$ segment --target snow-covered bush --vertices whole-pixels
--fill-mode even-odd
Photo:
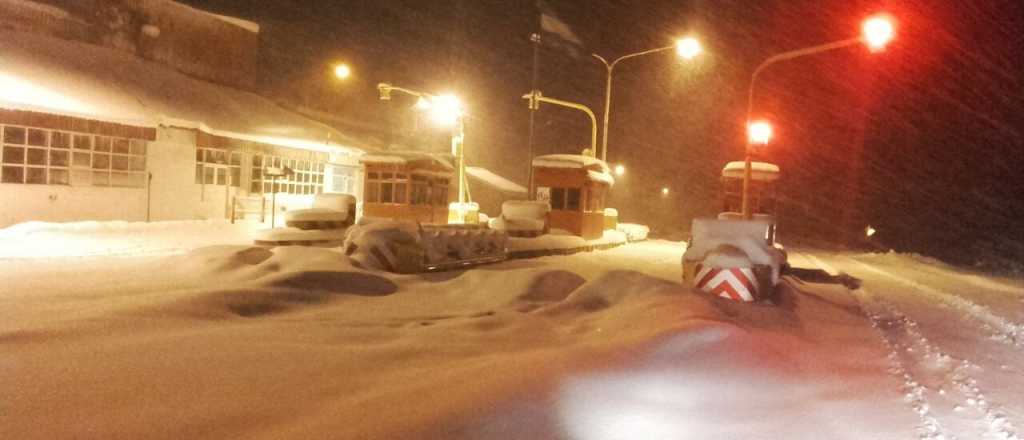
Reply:
[[[642,224],[620,223],[616,225],[616,230],[625,234],[629,242],[641,241],[646,240],[650,232],[649,226],[641,225]]]

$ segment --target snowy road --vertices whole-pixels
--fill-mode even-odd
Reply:
[[[790,258],[798,276],[787,276],[773,305],[736,303],[695,293],[679,284],[682,243],[650,241],[603,251],[511,261],[462,272],[398,275],[360,270],[334,250],[310,248],[261,249],[242,245],[204,248],[168,256],[47,258],[5,260],[0,274],[0,438],[438,438],[675,439],[679,438],[896,439],[1016,439],[1024,428],[1024,400],[1015,392],[1024,386],[1024,282],[980,276],[917,257],[895,254],[861,255],[794,250]],[[186,246],[168,241],[148,243],[142,230],[131,246]],[[849,290],[836,275],[843,272],[860,280],[860,289]]]
[[[919,438],[1004,439],[1019,439],[1024,421],[1024,402],[1018,390],[1024,389],[1024,291],[1018,282],[996,281],[960,271],[936,262],[899,255],[819,256],[804,253],[798,257],[834,274],[841,270],[862,280],[862,287],[855,292],[863,310],[889,351],[890,373],[902,381],[907,403],[920,417]]]

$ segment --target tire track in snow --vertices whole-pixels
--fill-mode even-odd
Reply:
[[[892,320],[886,318],[882,315],[869,310],[863,299],[857,298],[862,312],[869,320],[872,327],[878,334],[889,353],[887,357],[890,365],[888,372],[902,382],[901,390],[904,394],[904,400],[917,415],[920,423],[916,428],[919,440],[949,440],[956,439],[955,435],[949,434],[932,411],[932,406],[928,399],[928,389],[918,380],[914,377],[906,361],[901,354],[905,352],[899,342],[896,333],[898,328],[892,324]],[[866,291],[861,290],[865,295]]]
[[[920,283],[911,279],[905,278],[864,262],[848,257],[841,257],[866,270],[884,276],[917,291],[924,292],[930,294],[943,303],[967,315],[977,322],[982,329],[989,334],[990,338],[1005,344],[1019,348],[1024,348],[1024,326],[992,313],[987,307],[977,304],[961,297]]]
[[[863,298],[855,294],[860,311],[869,321],[871,326],[878,336],[888,352],[887,359],[889,364],[888,373],[901,383],[900,391],[904,394],[904,401],[917,416],[919,422],[915,429],[918,440],[954,440],[956,436],[948,432],[936,416],[928,399],[928,389],[915,378],[907,361],[900,355],[903,351],[894,333],[895,329],[891,324],[892,320],[887,320],[883,316],[868,309]],[[812,255],[805,253],[795,253],[834,277],[840,273],[832,266]],[[862,295],[866,295],[866,291],[858,290]]]
[[[903,379],[907,400],[922,419],[922,424],[919,428],[919,437],[925,439],[956,438],[945,432],[927,398],[928,388],[921,384],[922,379],[940,383],[937,400],[949,404],[953,413],[971,413],[974,420],[981,421],[985,429],[981,438],[990,439],[1021,440],[1001,405],[989,401],[970,371],[981,369],[968,359],[957,359],[945,353],[920,332],[918,323],[900,311],[890,303],[861,289],[858,299],[862,309],[874,328],[881,334],[884,343],[890,351],[889,359],[893,366],[890,372]],[[960,399],[956,399],[947,392],[947,387],[960,395]]]

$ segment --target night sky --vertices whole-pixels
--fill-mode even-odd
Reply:
[[[612,201],[626,221],[649,223],[661,235],[682,239],[691,218],[717,213],[717,172],[726,161],[742,159],[747,84],[754,66],[775,53],[856,36],[862,19],[882,10],[898,19],[897,40],[884,52],[874,54],[859,46],[776,64],[760,75],[753,113],[774,122],[776,135],[762,155],[783,168],[780,238],[784,243],[826,239],[835,244],[921,252],[957,263],[994,265],[1002,258],[1024,262],[1024,85],[1020,67],[1024,54],[1024,3],[1017,1],[822,1],[818,0],[676,1],[548,0],[550,7],[583,41],[578,57],[553,46],[542,49],[538,86],[547,96],[584,103],[602,116],[605,68],[588,54],[597,53],[608,58],[671,44],[674,38],[689,34],[700,38],[707,52],[694,61],[680,61],[670,52],[627,60],[616,68],[609,138],[609,162],[626,164],[628,175],[617,184]],[[530,90],[532,50],[527,37],[539,27],[539,10],[534,0],[399,0],[321,2],[290,0],[186,0],[196,7],[258,21],[263,26],[260,92],[295,105],[308,105],[335,114],[338,127],[384,144],[430,141],[444,146],[444,133],[410,130],[409,101],[378,102],[375,86],[380,81],[431,91],[453,91],[468,105],[467,146],[469,160],[523,183],[527,172],[528,111],[521,96]],[[582,113],[545,106],[537,113],[537,153],[575,153],[589,143],[589,121]],[[329,77],[327,66],[341,59],[354,66],[354,79],[343,83]],[[880,232],[868,244],[862,229],[869,223]],[[673,189],[668,198],[657,194],[662,185]]]

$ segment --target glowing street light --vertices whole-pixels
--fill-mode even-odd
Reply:
[[[766,121],[752,121],[748,127],[748,136],[750,144],[759,144],[763,145],[767,144],[772,136],[773,132],[771,124]]]
[[[647,50],[622,56],[611,62],[596,54],[591,55],[600,61],[606,66],[607,74],[605,104],[603,119],[603,127],[602,146],[600,158],[607,161],[607,148],[610,102],[611,104],[612,79],[615,66],[621,61],[631,58],[657,53],[674,49],[679,57],[689,60],[692,59],[701,53],[702,49],[698,39],[691,37],[687,37],[678,40],[674,45]]]
[[[462,105],[459,99],[453,95],[449,94],[437,96],[430,99],[430,105],[428,110],[433,121],[439,125],[446,126],[453,126],[463,115]]]
[[[334,73],[336,77],[343,80],[347,79],[351,76],[352,72],[351,68],[346,64],[342,63],[336,65],[334,69]]]
[[[755,85],[758,75],[768,66],[778,62],[861,44],[865,44],[873,53],[882,50],[895,36],[895,26],[892,19],[887,14],[880,14],[871,17],[863,22],[861,35],[846,39],[776,54],[768,58],[756,67],[751,77],[748,93],[747,125],[749,130],[753,128],[751,124],[751,118]],[[742,210],[743,218],[747,219],[751,218],[748,194],[751,171],[751,143],[755,141],[752,136],[748,136],[748,140],[745,150],[745,167],[742,196]]]
[[[686,37],[677,41],[676,46],[676,52],[681,57],[688,60],[693,58],[700,54],[702,48],[698,40],[692,37]]]
[[[625,168],[623,164],[619,164],[615,166],[614,171],[616,176],[623,176],[625,172]]]
[[[668,187],[663,187],[661,190],[661,194],[662,196],[666,196],[668,195],[670,191]]]
[[[862,26],[862,40],[872,52],[877,52],[883,50],[889,42],[891,42],[895,35],[895,27],[891,18],[886,15],[877,15],[865,20]]]

